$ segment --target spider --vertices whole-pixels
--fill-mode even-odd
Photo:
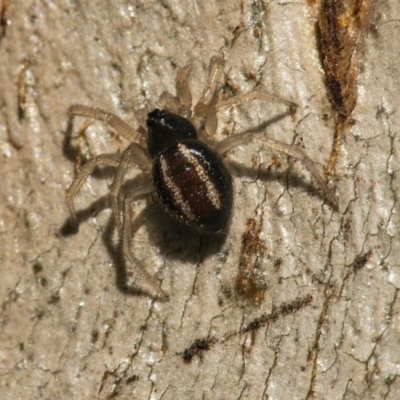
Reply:
[[[109,193],[117,230],[125,257],[142,275],[147,282],[164,301],[169,296],[161,289],[157,282],[144,268],[134,255],[132,248],[131,203],[139,197],[150,194],[173,219],[185,225],[200,234],[214,234],[224,231],[230,217],[233,201],[233,192],[231,176],[220,155],[235,147],[254,140],[278,151],[301,160],[321,187],[332,206],[337,207],[337,201],[311,160],[300,148],[265,137],[264,132],[258,133],[251,132],[232,136],[219,142],[212,139],[217,127],[217,112],[262,97],[276,100],[288,106],[287,116],[292,114],[296,106],[292,103],[275,96],[257,90],[234,96],[224,101],[217,101],[217,90],[219,79],[223,70],[223,57],[215,57],[211,59],[207,81],[202,94],[196,105],[192,107],[192,96],[188,84],[190,66],[178,70],[176,82],[176,98],[167,92],[162,97],[167,109],[156,109],[147,114],[147,144],[143,146],[144,136],[117,116],[97,108],[93,108],[82,105],[73,105],[68,109],[71,116],[82,116],[104,121],[120,135],[130,141],[128,147],[119,154],[101,154],[87,162],[82,168],[66,192],[66,202],[73,224],[78,223],[73,203],[74,198],[90,174],[99,166],[110,166],[116,169]],[[146,183],[135,186],[124,192],[121,188],[128,168],[133,163],[137,164],[146,178]]]

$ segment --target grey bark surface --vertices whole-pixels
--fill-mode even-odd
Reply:
[[[166,222],[145,198],[135,203],[134,253],[151,274],[157,274],[171,301],[162,303],[130,265],[124,264],[106,201],[111,174],[94,174],[83,187],[75,202],[81,217],[78,234],[64,234],[68,216],[64,198],[75,172],[75,154],[66,134],[76,135],[84,119],[74,119],[72,132],[68,131],[67,108],[75,102],[112,111],[137,128],[140,110],[157,108],[163,91],[173,92],[177,68],[192,63],[191,86],[195,100],[200,96],[211,56],[223,54],[226,61],[222,81],[226,92],[243,93],[258,87],[299,104],[297,114],[268,127],[267,134],[272,138],[301,146],[322,172],[330,153],[334,123],[316,43],[315,10],[305,2],[262,1],[89,1],[51,2],[11,0],[7,15],[11,22],[0,45],[0,352],[0,390],[2,398],[25,399],[109,398],[126,399],[400,399],[400,253],[399,172],[400,80],[398,35],[400,28],[400,5],[394,0],[379,3],[376,12],[376,33],[366,37],[364,62],[358,85],[358,102],[353,114],[356,124],[347,130],[335,176],[330,180],[340,206],[335,212],[301,163],[256,143],[236,148],[225,157],[234,177],[235,207],[225,241],[187,236]],[[261,228],[262,253],[251,256],[267,285],[263,300],[257,306],[237,295],[234,289],[243,236],[251,219]],[[285,110],[283,106],[262,100],[219,113],[218,139],[256,126]],[[96,122],[86,130],[80,148],[87,157],[120,150],[124,145],[104,123]],[[26,74],[26,108],[22,119],[18,115],[18,79],[24,58],[30,61]],[[192,359],[183,359],[185,349],[192,349]],[[130,290],[121,290],[124,273]],[[132,178],[140,171],[133,167]]]

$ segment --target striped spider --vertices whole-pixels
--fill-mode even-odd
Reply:
[[[150,286],[165,300],[168,296],[137,259],[132,251],[131,203],[140,196],[151,195],[174,220],[183,224],[200,234],[214,234],[224,231],[230,218],[233,201],[233,190],[231,176],[220,155],[237,146],[256,141],[268,146],[273,149],[298,159],[308,168],[332,205],[337,208],[336,199],[317,170],[314,163],[300,148],[267,138],[264,132],[257,133],[251,132],[232,136],[219,142],[212,139],[217,127],[217,112],[222,109],[226,109],[257,99],[264,98],[276,100],[288,106],[288,110],[284,115],[292,114],[296,106],[290,102],[258,90],[234,96],[224,101],[218,101],[217,96],[218,83],[223,69],[223,58],[213,57],[210,64],[208,78],[203,93],[194,108],[188,82],[190,67],[178,70],[176,82],[176,98],[168,93],[163,94],[162,103],[166,104],[165,109],[156,109],[148,113],[146,122],[147,132],[146,138],[128,124],[115,115],[102,110],[81,105],[73,105],[68,109],[71,116],[81,116],[104,121],[120,135],[131,143],[119,154],[101,154],[87,162],[82,168],[66,192],[66,202],[72,221],[77,222],[73,201],[81,187],[95,168],[102,166],[115,167],[115,173],[109,192],[113,214],[125,257],[139,271]],[[146,178],[146,183],[135,186],[126,191],[121,190],[128,168],[134,163],[139,167]],[[146,139],[146,147],[139,143]]]

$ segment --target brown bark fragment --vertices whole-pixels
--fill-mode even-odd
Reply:
[[[364,36],[368,23],[371,5],[369,0],[322,0],[320,7],[318,23],[320,34],[320,46],[326,77],[326,83],[328,91],[328,96],[336,114],[335,129],[332,150],[326,171],[329,175],[335,167],[340,151],[344,130],[353,123],[350,117],[357,100],[357,80],[360,70],[360,64],[363,51]]]
[[[262,217],[260,221],[253,219],[248,219],[246,230],[242,235],[241,252],[239,267],[239,271],[236,278],[235,287],[237,293],[242,297],[253,302],[256,305],[260,304],[264,297],[265,283],[263,278],[257,267],[257,259],[264,254],[266,249],[265,243],[260,237],[262,226]]]

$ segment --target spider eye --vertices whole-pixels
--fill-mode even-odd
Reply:
[[[185,139],[197,139],[197,133],[195,128],[189,120],[166,110],[156,109],[149,113],[146,123],[148,128],[148,134],[147,143],[148,149],[152,157],[153,157],[162,150],[172,144]]]

